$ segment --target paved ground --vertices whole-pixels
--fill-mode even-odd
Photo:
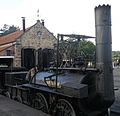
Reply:
[[[113,75],[114,73],[114,80],[115,94],[115,101],[113,105],[111,107],[111,116],[120,116],[120,68],[114,68]]]
[[[34,109],[25,105],[12,100],[4,96],[0,95],[0,116],[50,116],[46,114],[41,111]]]

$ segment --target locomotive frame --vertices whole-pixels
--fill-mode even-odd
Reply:
[[[7,96],[22,103],[24,103],[39,110],[41,110],[46,113],[50,113],[53,116],[87,116],[89,112],[89,116],[97,116],[97,114],[101,115],[99,116],[107,114],[107,110],[106,108],[101,110],[96,109],[95,108],[94,113],[90,111],[84,111],[84,109],[85,108],[81,107],[82,101],[85,101],[88,96],[88,86],[85,85],[85,83],[80,84],[75,83],[68,83],[61,88],[61,87],[58,86],[58,81],[59,75],[64,75],[67,71],[68,73],[70,72],[71,74],[78,73],[78,75],[82,75],[81,80],[85,77],[89,78],[91,77],[87,75],[94,75],[100,72],[99,71],[99,70],[95,68],[87,68],[86,65],[81,65],[78,67],[59,67],[60,65],[59,60],[58,60],[57,61],[57,67],[53,67],[49,68],[48,72],[52,70],[55,73],[50,73],[50,75],[46,75],[44,78],[44,80],[45,84],[40,83],[36,83],[37,81],[35,77],[32,83],[26,83],[24,79],[23,81],[22,84],[12,85],[6,84],[7,92],[5,92],[6,96]],[[80,40],[81,36],[83,39],[83,36],[81,35],[72,35],[74,34],[68,35],[58,34],[58,38],[57,49],[59,49],[59,37],[67,36],[72,37],[78,40],[78,37]],[[77,95],[78,90],[81,91],[80,95]],[[55,56],[59,59],[58,53],[57,55]],[[84,38],[87,38],[89,36],[84,36]],[[47,83],[48,80],[51,84]],[[66,85],[69,84],[71,84],[71,87],[70,85]],[[38,72],[41,73],[42,71]],[[59,52],[58,50],[57,53]],[[76,93],[74,92],[77,91]]]

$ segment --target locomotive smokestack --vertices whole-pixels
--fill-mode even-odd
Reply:
[[[95,19],[96,35],[96,66],[100,71],[100,73],[97,79],[97,92],[101,94],[103,97],[105,101],[111,101],[112,104],[114,100],[114,91],[113,76],[112,59],[112,46],[111,29],[111,6],[107,5],[102,5],[104,6],[99,6],[95,8]]]
[[[23,32],[25,32],[25,17],[22,17],[22,21],[23,27]]]

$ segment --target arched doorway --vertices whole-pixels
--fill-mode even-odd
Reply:
[[[47,68],[51,66],[54,61],[54,50],[52,49],[46,48],[42,50],[42,57],[43,61],[42,59],[43,63],[43,68]]]
[[[36,52],[34,48],[23,48],[21,51],[21,66],[23,67],[27,67],[25,68],[30,69],[35,66],[35,58]]]
[[[37,62],[39,69],[42,69],[50,67],[54,61],[54,50],[53,49],[45,48],[44,49],[40,48],[37,50],[38,57],[37,55],[38,60],[37,58],[38,62]]]

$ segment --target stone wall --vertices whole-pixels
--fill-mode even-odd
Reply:
[[[53,48],[55,43],[56,43],[56,39],[54,35],[50,32],[48,31],[46,27],[44,27],[38,20],[37,23],[31,27],[27,29],[26,30],[26,31],[22,36],[17,39],[15,49],[15,53],[14,66],[18,67],[21,66],[21,49],[24,48],[34,48],[36,50],[40,48]]]

